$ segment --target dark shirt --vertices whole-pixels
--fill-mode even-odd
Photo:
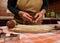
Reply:
[[[18,12],[21,11],[17,8],[16,7],[17,0],[8,0],[8,6],[7,6],[10,11],[16,15],[18,15]],[[42,10],[43,9],[47,10],[48,8],[48,0],[43,0],[43,5],[41,9]]]

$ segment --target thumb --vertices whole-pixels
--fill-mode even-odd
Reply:
[[[32,16],[28,14],[26,15],[31,18],[32,18]]]
[[[36,18],[40,15],[38,14],[37,14],[33,17]]]

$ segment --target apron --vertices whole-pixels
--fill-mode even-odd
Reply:
[[[24,11],[28,13],[32,16],[33,16],[38,12],[39,12],[43,4],[43,0],[17,0],[17,2],[16,7],[22,11]],[[20,17],[16,16],[15,17],[17,22],[22,23],[23,23],[23,21]],[[25,23],[24,22],[24,24],[25,24]],[[28,22],[28,24],[29,24],[29,23]],[[30,24],[31,24],[31,23],[30,22]]]

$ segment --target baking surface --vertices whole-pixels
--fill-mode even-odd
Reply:
[[[38,34],[34,34],[24,33],[26,34],[21,34],[20,37],[20,39],[21,37],[20,42],[25,43],[60,43],[60,34],[54,34],[50,33]]]
[[[46,33],[19,33],[20,35],[20,40],[18,41],[21,41],[16,43],[60,43],[60,33],[56,34],[56,32],[50,32]],[[7,34],[13,33],[15,32],[9,32],[7,29],[9,28],[5,27],[0,27],[4,29],[4,32],[9,33]],[[51,26],[52,26],[52,25],[51,24]]]

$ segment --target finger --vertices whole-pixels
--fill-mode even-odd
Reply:
[[[32,18],[32,16],[28,14],[26,15],[31,18]]]
[[[25,21],[31,22],[33,21],[26,18],[24,18]]]
[[[37,14],[33,17],[36,18],[40,15],[38,14]]]
[[[35,23],[37,23],[41,21],[42,19],[42,17],[40,15],[35,21]]]
[[[25,18],[22,19],[25,21],[30,21]]]
[[[39,18],[41,19],[36,22],[39,23],[43,20],[42,19],[43,18]]]
[[[27,16],[24,16],[24,20],[25,18],[27,22],[28,21],[32,22],[32,19]]]
[[[40,17],[38,17],[35,21],[35,23],[37,23]]]
[[[39,21],[41,21],[43,18],[41,15],[38,20]]]

